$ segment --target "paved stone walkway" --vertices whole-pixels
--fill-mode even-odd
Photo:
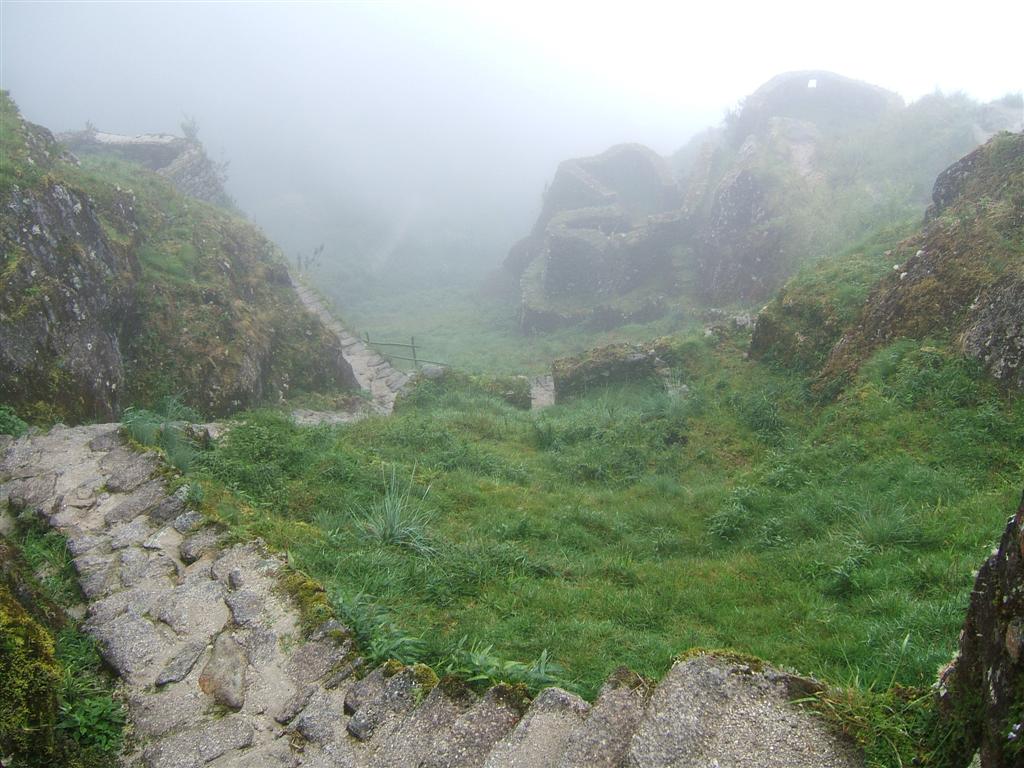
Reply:
[[[342,348],[342,355],[351,366],[359,386],[370,395],[373,409],[382,414],[389,414],[393,409],[396,397],[409,380],[409,376],[391,365],[386,359],[358,338],[343,328],[316,294],[302,283],[295,281],[293,287],[305,308],[320,319],[324,326],[338,338]],[[306,423],[319,423],[324,420],[311,420],[310,414],[319,413],[310,411],[305,415]]]
[[[854,768],[863,762],[828,734],[820,722],[787,703],[790,677],[707,656],[676,664],[656,689],[624,670],[612,676],[593,705],[564,690],[549,687],[531,702],[518,690],[501,684],[478,696],[456,680],[438,681],[430,670],[393,663],[367,670],[345,628],[332,620],[304,636],[296,606],[280,585],[287,566],[256,542],[236,543],[166,490],[156,455],[136,453],[124,444],[114,424],[64,428],[15,440],[0,437],[0,504],[22,514],[35,514],[65,535],[88,606],[84,628],[99,642],[104,657],[120,677],[131,730],[124,768],[298,768],[482,768],[664,768],[675,767]]]
[[[555,404],[555,389],[553,376],[548,375],[534,377],[530,380],[531,392],[531,409],[536,410],[550,406]]]

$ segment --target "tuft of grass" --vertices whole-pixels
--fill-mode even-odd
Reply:
[[[203,420],[198,412],[182,404],[178,399],[169,396],[163,398],[153,410],[131,407],[125,409],[121,420],[131,438],[142,445],[160,448],[164,453],[169,463],[183,471],[187,471],[198,456],[198,448],[186,433],[186,425]]]
[[[433,555],[437,550],[430,542],[427,529],[431,517],[422,506],[430,489],[429,484],[419,495],[413,496],[415,466],[404,486],[398,479],[396,468],[392,466],[388,476],[382,466],[383,495],[367,505],[356,505],[353,514],[356,525],[363,536],[370,540],[383,545],[404,548],[423,556]]]

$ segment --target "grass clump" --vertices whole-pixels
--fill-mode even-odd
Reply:
[[[189,468],[198,455],[197,445],[188,435],[187,428],[190,424],[201,421],[201,417],[195,410],[183,405],[180,401],[172,397],[164,397],[153,410],[130,407],[123,412],[121,421],[131,438],[142,445],[160,448],[164,453],[169,463],[183,471]]]
[[[422,556],[431,556],[437,551],[430,543],[427,529],[430,518],[423,505],[429,490],[429,485],[419,494],[413,495],[415,467],[404,487],[397,477],[397,469],[392,465],[389,477],[382,466],[383,494],[368,505],[357,506],[353,513],[356,526],[360,533],[369,540],[383,545],[405,548]]]

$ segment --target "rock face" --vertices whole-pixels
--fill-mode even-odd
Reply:
[[[29,417],[66,423],[116,417],[126,403],[150,404],[163,395],[178,394],[186,403],[210,414],[221,414],[279,396],[295,386],[305,389],[355,388],[356,383],[338,340],[315,316],[303,310],[276,248],[254,227],[224,211],[183,197],[143,168],[129,168],[126,179],[100,167],[87,172],[61,150],[48,131],[22,121],[13,103],[5,94],[0,99],[3,138],[9,149],[0,196],[0,399]]]
[[[87,196],[63,184],[51,182],[35,189],[14,188],[0,217],[0,246],[5,254],[0,301],[0,398],[13,403],[39,401],[55,403],[72,418],[108,418],[119,412],[125,382],[124,355],[120,340],[128,326],[134,304],[134,285],[141,271],[137,260],[129,249],[112,242],[107,236],[93,204]]]
[[[952,732],[960,737],[949,765],[966,767],[978,750],[982,768],[998,768],[1024,764],[1024,610],[1024,501],[1023,497],[1020,507],[1010,519],[997,549],[978,571],[955,661],[940,675],[939,702],[942,711],[953,727]]]
[[[130,136],[101,132],[91,128],[83,131],[60,134],[57,138],[74,153],[82,155],[103,155],[116,157],[152,170],[168,179],[180,193],[225,208],[232,208],[233,204],[224,187],[226,180],[226,165],[213,162],[198,139],[161,134]]]
[[[1020,390],[1024,390],[1024,298],[1024,277],[1006,277],[992,285],[971,305],[974,312],[961,336],[962,349],[966,355],[980,361],[984,367],[994,378]]]

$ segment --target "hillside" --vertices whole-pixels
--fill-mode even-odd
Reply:
[[[774,79],[693,154],[667,160],[636,144],[561,165],[535,229],[509,259],[529,293],[521,318],[534,330],[582,321],[588,331],[549,336],[570,347],[623,320],[647,338],[544,361],[555,387],[546,407],[530,409],[527,378],[493,378],[434,365],[409,380],[339,325],[309,288],[296,290],[273,244],[230,211],[181,194],[162,174],[104,150],[77,159],[2,98],[0,341],[0,622],[4,631],[0,727],[0,744],[40,766],[55,758],[85,768],[121,763],[156,768],[289,764],[539,766],[767,765],[965,768],[978,752],[983,768],[1020,761],[1021,700],[1024,407],[1024,134],[1000,132],[931,179],[928,215],[913,219],[923,159],[906,156],[914,109],[939,109],[950,121],[917,137],[928,155],[990,112],[955,98],[906,107],[889,92],[816,72]],[[734,308],[694,313],[657,340],[644,322],[670,301],[701,301],[729,296]],[[360,381],[380,403],[354,416],[338,410],[338,392]],[[876,146],[845,187],[822,157],[852,156]],[[806,260],[752,322],[743,307]],[[38,424],[103,421],[122,413],[122,422],[29,432],[13,411]],[[222,417],[217,429],[204,427],[183,405]],[[314,419],[298,419],[292,400],[303,390]],[[505,356],[474,337],[476,359]],[[512,364],[541,350],[525,339]],[[809,258],[810,242],[830,255]]]
[[[565,161],[557,170],[532,233],[511,248],[504,271],[520,284],[522,329],[545,331],[582,322],[607,326],[650,321],[678,305],[747,304],[767,299],[796,268],[865,236],[876,228],[918,217],[928,203],[929,188],[937,173],[999,130],[1021,128],[1021,106],[1017,97],[982,105],[960,96],[929,95],[907,106],[895,93],[827,72],[811,71],[780,74],[753,93],[718,127],[699,135],[669,161],[638,145],[622,145],[596,157]]]
[[[751,346],[752,352],[816,375],[818,388],[833,389],[843,384],[873,351],[900,338],[926,340],[972,359],[996,380],[1018,390],[1024,387],[1024,320],[1021,299],[1024,294],[1024,134],[1001,133],[945,170],[935,182],[926,223],[915,233],[901,240],[890,232],[888,247],[876,241],[810,267],[786,285],[759,315]]]
[[[178,193],[166,178],[139,165],[104,156],[79,159],[67,153],[45,129],[22,120],[8,94],[0,96],[2,155],[0,170],[0,398],[30,420],[74,422],[115,417],[128,405],[151,405],[169,394],[207,414],[224,414],[296,391],[353,388],[354,380],[335,336],[301,306],[278,250],[256,228],[233,213]]]

